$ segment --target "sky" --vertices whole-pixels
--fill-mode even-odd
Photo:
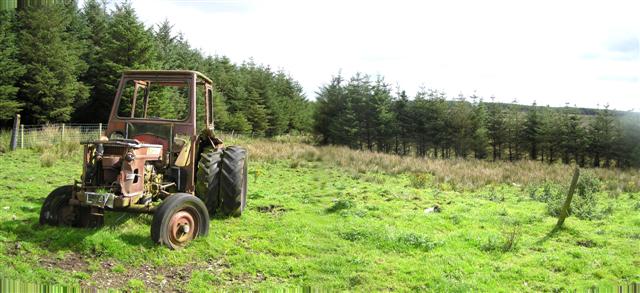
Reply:
[[[309,99],[315,99],[317,91],[337,74],[349,77],[357,72],[383,76],[394,88],[398,86],[412,95],[423,87],[444,90],[449,97],[476,95],[488,100],[494,97],[495,101],[557,106],[602,107],[607,104],[615,110],[640,110],[640,1],[516,1],[458,1],[290,0],[131,0],[139,16],[149,27],[167,18],[192,46],[212,55],[225,55],[238,63],[253,57],[255,62],[285,71],[300,83]]]

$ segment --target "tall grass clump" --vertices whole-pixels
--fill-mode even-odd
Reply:
[[[505,228],[500,235],[496,234],[492,234],[488,236],[486,240],[479,246],[480,250],[487,252],[503,252],[503,253],[517,250],[521,236],[521,229],[519,224],[514,224],[511,226]]]
[[[55,154],[48,152],[44,152],[46,153],[42,153],[40,157],[41,165],[43,167],[50,167],[54,166],[56,161],[57,161],[57,158]]]
[[[11,130],[0,130],[0,153],[4,153],[9,151],[10,150]]]

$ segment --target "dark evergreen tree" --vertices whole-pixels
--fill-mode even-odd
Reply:
[[[477,159],[485,159],[488,155],[487,150],[489,143],[488,129],[486,128],[488,118],[487,113],[486,104],[482,100],[478,98],[475,95],[471,97],[474,101],[474,109],[472,118],[473,140],[473,147],[474,157]]]
[[[611,159],[615,156],[613,152],[614,143],[617,137],[617,127],[616,122],[610,110],[606,107],[602,110],[598,111],[598,114],[590,121],[588,131],[588,149],[591,156],[594,167],[600,167],[604,158],[604,166],[609,168]]]
[[[487,105],[487,118],[486,122],[487,134],[492,150],[492,155],[493,161],[500,160],[502,155],[502,147],[506,140],[506,136],[507,128],[506,130],[505,112],[503,108],[498,104],[492,102]]]
[[[106,122],[110,111],[112,102],[115,94],[117,80],[113,79],[115,74],[110,73],[112,69],[106,65],[109,57],[106,53],[104,46],[109,41],[108,28],[110,21],[110,17],[107,13],[105,3],[97,0],[87,0],[84,5],[81,15],[86,28],[84,37],[87,43],[87,49],[81,58],[89,65],[87,69],[80,77],[81,81],[90,86],[90,97],[88,102],[78,108],[73,117],[78,121],[87,122]]]
[[[532,106],[527,108],[526,119],[524,123],[524,128],[522,134],[522,139],[523,145],[529,149],[529,158],[533,160],[537,160],[538,156],[540,140],[540,133],[541,121],[538,108],[535,101]]]
[[[16,38],[14,31],[15,17],[15,13],[11,10],[0,11],[0,121],[12,119],[20,110],[23,104],[17,100],[18,87],[17,86],[18,80],[25,72],[24,68],[18,60]]]
[[[19,12],[19,35],[18,39],[20,63],[24,64],[27,72],[21,80],[19,93],[20,101],[24,103],[24,120],[28,123],[62,122],[69,121],[73,112],[79,103],[84,102],[89,93],[87,86],[77,80],[79,75],[86,70],[86,64],[80,57],[84,51],[83,43],[76,39],[74,33],[70,32],[71,19],[75,19],[62,4],[29,7]]]
[[[400,155],[405,155],[409,154],[411,147],[411,143],[413,136],[413,127],[412,106],[405,91],[398,91],[392,105],[392,111],[395,119],[394,134],[395,145],[394,152]]]

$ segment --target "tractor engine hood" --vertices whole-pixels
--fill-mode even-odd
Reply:
[[[106,140],[83,142],[85,149],[83,177],[83,181],[86,191],[103,190],[107,190],[117,196],[132,197],[138,197],[143,195],[144,191],[144,187],[145,165],[152,162],[161,162],[163,159],[163,146],[154,144],[144,144],[136,140],[124,139],[119,139],[115,140]]]

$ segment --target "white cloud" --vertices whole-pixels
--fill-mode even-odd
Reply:
[[[586,2],[582,1],[413,1],[315,0],[311,1],[281,0],[264,1],[254,0],[134,0],[133,4],[139,16],[150,26],[167,18],[196,47],[210,54],[226,55],[238,62],[253,57],[256,61],[286,70],[303,85],[308,96],[314,98],[314,92],[340,70],[346,77],[356,72],[385,75],[387,81],[413,93],[422,85],[443,89],[450,95],[476,93],[487,98],[493,95],[500,101],[530,103],[536,100],[538,104],[560,106],[567,102],[581,106],[593,107],[607,103],[618,109],[640,108],[636,101],[640,96],[640,58],[630,49],[640,38],[640,20],[637,16],[640,6],[633,1]]]

